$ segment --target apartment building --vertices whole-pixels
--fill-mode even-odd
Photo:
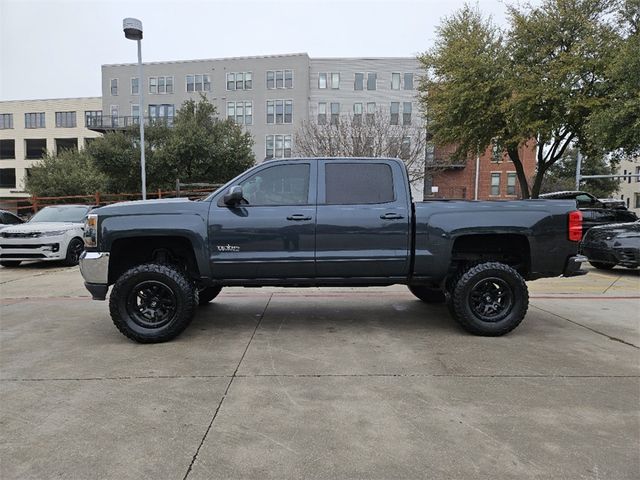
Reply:
[[[633,211],[640,216],[640,177],[625,177],[621,179],[619,188],[615,197],[625,201],[627,208]],[[629,159],[625,159],[620,162],[617,173],[623,175],[640,175],[640,157]]]
[[[112,128],[122,128],[134,122],[139,113],[139,89],[143,88],[144,100],[143,115],[151,120],[171,123],[176,112],[185,101],[204,95],[215,105],[220,116],[230,118],[246,128],[253,135],[255,161],[296,156],[295,134],[303,122],[324,117],[328,121],[339,115],[356,114],[374,110],[382,110],[406,122],[420,122],[416,93],[420,63],[414,58],[311,58],[305,53],[295,54],[201,60],[154,62],[144,64],[144,80],[139,82],[137,64],[103,65],[102,70],[102,119],[96,119],[94,127],[98,131],[106,131]]]
[[[85,127],[86,119],[101,115],[102,101],[100,97],[59,99],[8,101],[0,101],[0,199],[20,198],[29,196],[24,190],[24,180],[32,166],[40,160],[46,152],[58,152],[64,149],[74,149],[83,148],[86,143],[100,134]]]

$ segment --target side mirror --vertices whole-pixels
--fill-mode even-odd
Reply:
[[[243,201],[243,190],[241,186],[237,185],[229,188],[228,192],[224,195],[223,200],[226,205],[231,206],[235,206]]]

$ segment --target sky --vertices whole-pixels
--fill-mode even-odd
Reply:
[[[142,58],[144,62],[232,57],[306,52],[312,57],[413,56],[428,49],[432,44],[439,21],[465,4],[464,0],[310,0],[264,1],[174,0],[0,0],[0,100],[38,99],[101,96],[101,65],[115,63],[136,63],[137,57],[135,42],[125,39],[122,29],[122,18],[137,17],[143,24]],[[505,25],[505,3],[501,0],[479,0],[476,5],[499,25]]]

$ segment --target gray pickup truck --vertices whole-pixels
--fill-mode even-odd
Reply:
[[[170,340],[183,332],[200,306],[214,299],[225,286],[259,287],[264,286],[382,286],[405,283],[416,297],[427,303],[448,302],[451,314],[469,333],[496,337],[512,330],[523,320],[528,307],[528,290],[524,281],[547,277],[580,275],[583,258],[577,254],[583,220],[573,201],[436,201],[412,202],[407,170],[401,160],[373,158],[303,158],[268,161],[248,170],[203,200],[174,199],[120,203],[96,209],[87,218],[84,231],[86,249],[79,263],[86,287],[95,299],[104,300],[112,284],[109,305],[112,321],[123,334],[138,342],[150,343]]]

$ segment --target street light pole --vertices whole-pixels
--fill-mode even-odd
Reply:
[[[143,103],[144,99],[143,92],[143,70],[141,48],[141,41],[143,37],[142,22],[134,18],[125,18],[123,21],[123,28],[126,38],[137,41],[138,64],[139,80],[138,78],[139,100],[138,114],[140,133],[140,144],[141,154],[140,158],[141,166],[142,195],[142,199],[146,201],[146,174],[145,153],[144,130],[144,108]]]

